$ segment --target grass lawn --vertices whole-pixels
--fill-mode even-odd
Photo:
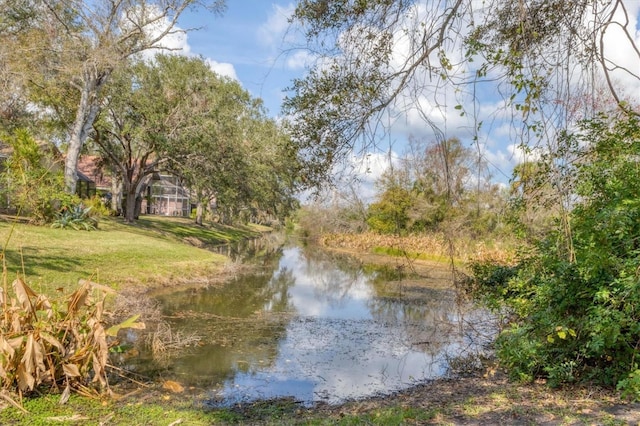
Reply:
[[[159,282],[184,281],[219,272],[227,259],[204,248],[258,235],[264,228],[253,227],[237,228],[222,226],[197,227],[191,220],[184,218],[146,216],[131,226],[116,218],[103,218],[97,231],[79,231],[16,223],[9,218],[0,221],[0,240],[6,260],[9,282],[20,272],[24,274],[29,285],[37,292],[52,294],[62,286],[66,294],[75,289],[79,279],[90,279],[118,290],[128,285],[149,286]]]

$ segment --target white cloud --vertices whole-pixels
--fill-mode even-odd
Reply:
[[[205,61],[212,71],[213,71],[219,75],[224,77],[228,77],[234,80],[239,81],[233,64],[227,63],[221,63],[209,58],[206,58]]]
[[[174,27],[174,30],[165,36],[155,45],[162,48],[161,50],[175,52],[187,56],[191,54],[191,48],[188,43],[188,34],[179,27]],[[164,31],[169,22],[165,19],[162,21],[155,24],[151,30],[151,36],[154,37],[160,34]]]
[[[285,7],[274,4],[273,7],[272,12],[265,23],[260,26],[257,31],[257,39],[260,44],[267,47],[278,47],[285,39],[289,25],[288,20],[294,11],[296,5],[290,4]]]
[[[155,55],[167,53],[186,56],[194,56],[188,41],[188,32],[176,25],[163,37],[155,44],[153,48],[142,52],[140,56],[145,60],[152,60]],[[222,63],[210,58],[205,58],[205,61],[211,70],[222,76],[231,78],[239,81],[233,64],[227,63]],[[148,36],[152,39],[161,35],[170,26],[170,21],[165,17],[145,26],[145,29]],[[148,16],[156,16],[161,14],[160,10],[155,6],[147,10]],[[129,24],[125,21],[122,25],[125,27]]]
[[[338,187],[344,191],[349,185],[353,186],[360,200],[366,203],[370,203],[375,199],[377,192],[375,186],[376,182],[390,166],[398,164],[398,155],[392,151],[387,153],[377,152],[368,154],[361,156],[354,156],[349,158],[347,168],[349,173],[344,174],[342,180],[338,183]]]
[[[307,68],[311,64],[317,59],[309,52],[305,50],[298,50],[287,56],[285,64],[288,69],[295,70],[299,70]]]
[[[306,48],[304,38],[299,31],[300,29],[290,25],[289,20],[293,14],[296,7],[294,3],[290,3],[286,6],[282,6],[274,4],[266,22],[259,26],[256,33],[256,37],[259,44],[273,57],[269,59],[269,62],[275,63],[282,59],[285,69],[290,70],[297,71],[306,69],[317,60],[317,57]],[[293,46],[304,46],[298,49]],[[286,46],[286,50],[282,49]]]
[[[455,136],[467,141],[476,135],[476,127],[480,121],[484,124],[477,135],[492,142],[493,160],[509,173],[513,165],[523,160],[523,152],[515,148],[522,140],[523,136],[516,130],[522,114],[509,105],[500,87],[492,84],[474,87],[450,84],[431,72],[430,64],[439,67],[439,59],[434,52],[415,73],[407,89],[397,98],[390,115],[396,117],[393,126],[394,133],[428,138],[434,136],[433,125],[441,130],[446,138]],[[640,3],[636,0],[623,0],[629,16],[625,34],[620,25],[609,25],[604,39],[607,58],[620,67],[612,73],[616,80],[614,84],[628,96],[640,103],[640,59],[627,35],[635,40],[636,46],[640,46],[640,27],[638,20],[640,13]],[[413,60],[413,50],[422,40],[412,39],[416,33],[414,28],[439,22],[442,12],[437,6],[431,7],[421,1],[415,6],[406,12],[404,22],[400,22],[395,29],[389,69],[396,71],[406,70],[406,63]],[[337,38],[345,59],[357,55],[362,55],[375,48],[376,27],[357,27]],[[451,64],[450,74],[454,79],[471,77],[475,71],[463,56],[460,42],[466,30],[462,25],[460,34],[452,34],[444,53]],[[486,13],[486,7],[477,1],[473,9],[478,13]],[[572,72],[569,77],[575,82],[584,85],[584,81],[575,78],[579,73]],[[615,22],[623,22],[621,10],[618,10]],[[455,109],[460,104],[464,110]],[[422,30],[429,33],[428,27]],[[512,89],[507,87],[509,95]]]
[[[151,60],[156,54],[170,52],[185,55],[189,55],[191,50],[187,40],[187,34],[183,29],[176,25],[169,29],[171,22],[156,5],[149,5],[147,8],[133,7],[130,12],[122,16],[119,25],[123,34],[131,31],[137,26],[142,27],[148,39],[153,40],[162,36],[152,47],[143,51],[138,55],[144,60]],[[166,32],[164,36],[161,35]]]
[[[634,0],[624,0],[623,3],[627,12],[626,17],[622,8],[618,7],[613,20],[614,24],[607,26],[603,37],[605,58],[609,61],[609,68],[616,68],[611,72],[614,82],[618,89],[636,103],[640,102],[640,55],[633,47],[640,48],[640,28],[639,24],[640,12],[640,1]]]

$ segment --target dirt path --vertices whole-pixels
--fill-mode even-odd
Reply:
[[[438,413],[433,420],[432,424],[479,425],[529,424],[536,425],[580,424],[623,424],[636,425],[640,424],[640,404],[620,401],[614,393],[595,388],[565,389],[552,390],[543,384],[519,385],[509,381],[504,374],[498,373],[491,377],[470,377],[447,380],[440,380],[415,387],[386,398],[374,398],[366,401],[351,403],[336,408],[324,407],[328,415],[337,416],[347,413],[355,414],[382,408],[396,406],[430,409],[437,409]]]

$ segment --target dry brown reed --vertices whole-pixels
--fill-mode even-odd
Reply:
[[[449,258],[452,254],[455,259],[464,262],[483,260],[494,260],[503,263],[511,263],[514,259],[514,251],[506,242],[494,241],[489,244],[485,241],[476,241],[460,237],[455,239],[454,244],[449,244],[449,241],[444,233],[437,233],[405,236],[391,235],[383,235],[369,232],[359,234],[335,233],[323,235],[319,240],[320,244],[327,247],[351,250],[362,253],[369,253],[377,249],[400,250],[428,258]]]

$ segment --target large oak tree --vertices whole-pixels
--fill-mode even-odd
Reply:
[[[204,60],[175,55],[158,55],[151,61],[137,61],[114,73],[111,81],[105,88],[104,104],[94,126],[92,140],[99,149],[105,164],[111,167],[122,182],[126,198],[125,219],[130,222],[135,218],[136,201],[142,188],[154,172],[168,171],[179,177],[191,189],[198,206],[196,221],[201,224],[204,208],[214,200],[232,216],[242,209],[253,207],[261,211],[290,211],[282,207],[291,205],[295,186],[296,154],[284,132],[263,113],[260,100],[254,99],[235,81],[219,76],[211,70]]]
[[[114,71],[126,65],[127,60],[146,51],[164,49],[163,40],[170,35],[184,31],[177,27],[178,19],[187,8],[201,7],[220,14],[225,8],[225,0],[99,0],[90,2],[78,0],[3,0],[0,4],[0,9],[6,17],[0,24],[12,31],[2,34],[2,41],[11,42],[13,54],[11,64],[14,68],[14,73],[25,73],[28,84],[22,87],[46,92],[48,100],[46,106],[59,108],[61,101],[75,103],[65,111],[68,136],[65,170],[65,182],[68,191],[74,194],[77,180],[77,162],[82,148],[92,130],[93,123],[101,107],[102,91]],[[67,93],[63,95],[59,93],[61,86],[67,87]]]

